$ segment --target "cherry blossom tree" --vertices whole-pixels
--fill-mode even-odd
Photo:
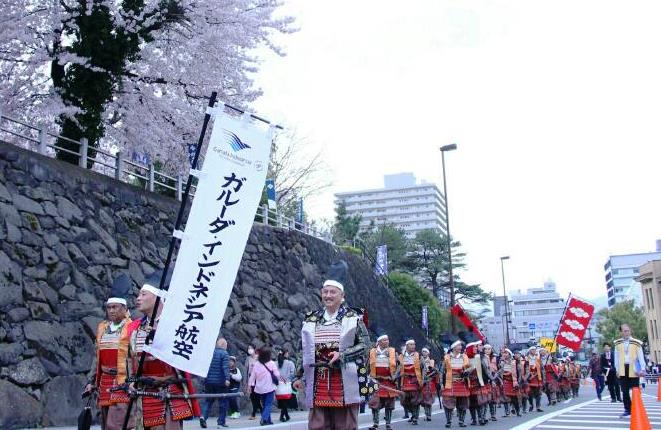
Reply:
[[[146,153],[169,171],[180,170],[186,160],[186,144],[195,141],[201,117],[206,105],[205,97],[215,90],[223,101],[246,109],[262,92],[254,86],[252,76],[258,69],[257,50],[264,47],[282,55],[283,51],[273,42],[275,35],[294,31],[292,18],[279,15],[279,0],[97,0],[5,0],[0,25],[0,77],[3,83],[0,92],[2,110],[34,122],[58,122],[63,135],[76,139],[87,138],[92,147],[115,147],[121,151]]]

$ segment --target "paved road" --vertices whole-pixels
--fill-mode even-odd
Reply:
[[[497,411],[498,420],[483,427],[475,427],[468,425],[467,429],[510,430],[629,430],[629,419],[618,419],[623,410],[622,403],[613,403],[606,397],[600,402],[596,399],[593,387],[582,385],[579,397],[552,407],[546,407],[544,400],[542,413],[534,412],[518,417],[502,418],[503,408]],[[266,428],[276,430],[307,430],[307,412],[291,412],[292,420],[286,423],[277,422],[278,412],[274,411],[272,415],[275,425],[261,428],[258,421],[253,421],[243,418],[236,420],[228,420],[229,428],[245,430],[258,430]],[[397,430],[407,429],[412,430],[432,429],[437,430],[444,429],[445,419],[443,412],[436,406],[431,422],[421,421],[418,426],[413,426],[402,419],[403,413],[400,407],[394,412],[393,427]],[[643,399],[653,428],[661,430],[661,402],[656,401],[656,385],[650,385],[644,392]],[[359,416],[360,429],[368,429],[371,425],[371,414],[368,412]],[[184,430],[200,430],[199,421],[185,421]],[[211,417],[208,421],[208,429],[216,429],[215,419]],[[452,429],[459,429],[455,414]],[[76,427],[61,427],[56,430],[76,430]],[[465,424],[470,422],[469,413]],[[92,430],[100,430],[97,425]],[[382,419],[381,428],[385,427]]]
[[[548,430],[630,430],[630,418],[618,418],[623,411],[621,403],[613,404],[608,398],[603,401],[593,400],[588,402],[576,404],[536,425],[531,429]],[[650,385],[643,394],[643,402],[652,428],[661,430],[661,402],[656,401],[656,385]]]

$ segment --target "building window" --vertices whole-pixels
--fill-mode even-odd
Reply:
[[[654,309],[654,306],[653,293],[652,289],[648,289],[649,293],[650,308],[653,309]]]

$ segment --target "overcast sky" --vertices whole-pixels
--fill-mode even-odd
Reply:
[[[661,1],[446,1],[286,0],[286,11],[297,18],[300,31],[283,39],[287,57],[266,57],[257,80],[265,94],[254,106],[260,113],[295,125],[314,148],[323,148],[334,186],[305,204],[313,218],[333,218],[333,192],[381,187],[384,173],[411,172],[442,187],[439,146],[456,142],[458,150],[447,155],[448,192],[452,235],[463,243],[468,265],[464,280],[481,283],[485,289],[501,293],[500,256],[507,255],[506,278],[508,289],[537,287],[551,277],[564,295],[571,291],[588,299],[606,294],[603,265],[610,254],[654,251],[656,238],[661,239],[661,202],[659,186],[661,103]]]

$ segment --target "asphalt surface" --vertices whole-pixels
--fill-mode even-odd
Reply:
[[[582,385],[578,397],[551,407],[546,406],[545,396],[541,399],[543,412],[530,412],[520,417],[512,417],[502,418],[503,408],[497,410],[498,421],[489,423],[485,426],[471,426],[469,412],[466,418],[467,429],[476,428],[495,430],[629,430],[629,418],[618,418],[623,411],[623,403],[611,403],[606,391],[602,401],[598,400],[592,386]],[[263,427],[259,425],[259,420],[249,420],[246,416],[235,420],[227,419],[228,428],[247,430],[270,429],[276,430],[307,430],[307,412],[298,411],[290,412],[291,421],[284,423],[278,422],[279,413],[277,409],[272,412],[273,425]],[[432,422],[423,420],[415,427],[403,419],[403,411],[399,406],[393,413],[393,428],[399,430],[444,429],[445,417],[437,402],[433,410]],[[653,429],[661,429],[661,402],[656,401],[657,385],[648,385],[643,394],[644,404]],[[372,424],[371,412],[367,408],[367,412],[359,416],[359,429],[368,429]],[[198,419],[184,422],[184,430],[196,430],[201,428]],[[208,429],[216,429],[216,419],[213,417],[208,420]],[[61,430],[76,430],[76,427],[48,427],[44,429]],[[453,430],[459,428],[456,413],[452,425]],[[384,429],[383,414],[381,412],[381,429]],[[100,430],[99,426],[93,426],[92,430]]]

